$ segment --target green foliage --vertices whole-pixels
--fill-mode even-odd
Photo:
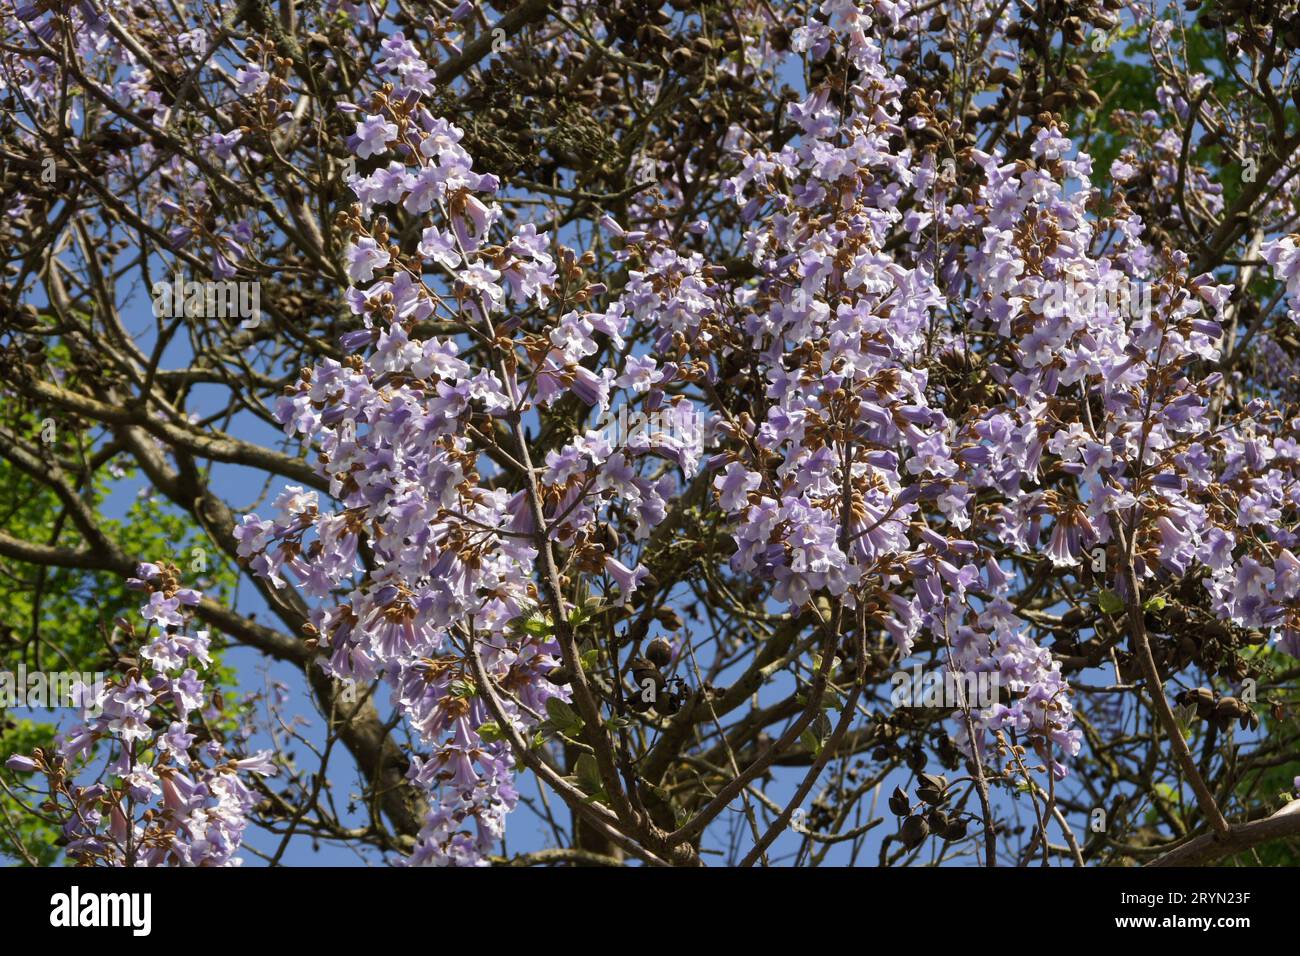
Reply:
[[[1300,754],[1290,754],[1291,759],[1264,768],[1262,772],[1245,774],[1236,789],[1235,798],[1238,805],[1244,808],[1243,816],[1275,812],[1287,796],[1294,798],[1294,780],[1300,773]],[[1261,693],[1261,702],[1254,707],[1261,718],[1260,739],[1286,739],[1294,734],[1295,722],[1300,719],[1300,697],[1292,693],[1284,697],[1280,690],[1266,698]],[[1227,866],[1300,866],[1300,847],[1292,841],[1274,840],[1249,852],[1226,858],[1219,864]],[[1292,669],[1295,661],[1273,646],[1260,647],[1260,657],[1273,664],[1278,672]]]
[[[0,767],[0,825],[0,856],[11,857],[25,864],[29,860],[39,866],[49,866],[57,861],[60,851],[56,843],[57,832],[37,816],[24,809],[6,792],[6,788],[12,789],[17,775]],[[53,728],[47,724],[38,724],[28,720],[17,721],[5,720],[0,727],[0,755],[6,756],[14,752],[28,753],[35,748],[49,748],[53,739]],[[26,851],[20,853],[14,844],[16,840]]]
[[[142,600],[139,593],[128,591],[121,576],[103,571],[36,566],[0,559],[0,670],[97,672],[110,670],[116,655],[127,649],[113,644],[114,619],[123,616],[133,620]],[[237,573],[198,528],[147,494],[132,499],[120,518],[100,518],[99,526],[124,554],[143,560],[174,562],[186,573],[187,583],[220,600],[230,597]],[[0,461],[0,525],[11,538],[78,551],[87,546],[57,495],[5,461]],[[10,821],[0,828],[0,856],[24,860],[13,844],[12,825],[29,856],[44,866],[58,859],[57,835],[0,789],[0,821]],[[0,706],[0,758],[51,744],[56,724],[25,719],[17,722]],[[133,472],[112,473],[102,466],[81,489],[88,506],[102,515],[106,504],[132,486]],[[234,674],[216,656],[211,686],[234,686]],[[55,722],[67,723],[73,712],[59,711]],[[14,776],[0,769],[10,786]]]

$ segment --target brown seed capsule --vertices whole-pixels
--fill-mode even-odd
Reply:
[[[906,816],[910,811],[910,800],[906,792],[900,787],[896,786],[888,801],[888,805],[891,812],[898,816]]]
[[[1084,609],[1080,607],[1072,607],[1062,615],[1061,621],[1062,627],[1073,629],[1084,626],[1090,618],[1090,614]]]
[[[945,776],[936,774],[924,773],[918,774],[918,780],[921,786],[942,791],[947,789],[948,783]]]
[[[954,841],[962,839],[966,836],[968,825],[968,821],[965,818],[952,820],[942,835],[946,841]]]
[[[930,828],[924,817],[914,815],[906,818],[900,828],[899,835],[905,847],[911,849],[921,844],[929,834]]]
[[[1229,697],[1225,697],[1216,704],[1213,712],[1216,719],[1228,721],[1238,718],[1238,702],[1235,698]]]
[[[1068,92],[1058,90],[1048,95],[1043,101],[1043,105],[1046,110],[1054,112],[1062,109],[1068,106],[1070,99]]]
[[[648,681],[652,681],[657,686],[662,686],[665,682],[663,675],[653,662],[643,657],[635,657],[628,662],[628,667],[634,681],[637,685],[642,686]]]
[[[654,612],[655,618],[665,629],[675,632],[681,628],[683,623],[679,614],[673,608],[659,608]]]
[[[664,716],[671,716],[679,711],[682,703],[681,698],[676,694],[670,693],[658,694],[653,702],[654,709],[660,714]]]
[[[933,787],[922,786],[917,788],[917,795],[926,803],[937,806],[943,803],[945,799],[944,791]]]
[[[666,667],[671,663],[673,651],[672,646],[666,639],[657,638],[646,647],[646,658],[654,665],[660,668]]]

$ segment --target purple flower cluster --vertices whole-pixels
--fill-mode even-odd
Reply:
[[[903,124],[916,128],[927,121],[898,102],[904,84],[882,66],[879,46],[842,9],[795,35],[795,47],[819,55],[839,43],[861,71],[846,110],[821,91],[790,107],[802,135],[777,153],[738,142],[740,169],[728,186],[751,226],[742,240],[761,279],[728,292],[744,337],[730,346],[755,352],[767,387],[765,416],[729,423],[740,447],[713,458],[718,505],[736,520],[733,570],[775,581],[773,596],[798,608],[822,588],[851,607],[865,601],[905,654],[923,631],[950,651],[952,665],[969,671],[998,670],[1014,699],[977,716],[988,732],[1009,728],[1059,754],[1074,755],[1081,744],[1059,663],[1029,636],[1029,624],[1004,597],[1013,583],[996,554],[1043,554],[1058,568],[1080,567],[1095,548],[1114,545],[1117,526],[1134,533],[1134,565],[1140,580],[1155,585],[1202,567],[1213,612],[1237,625],[1274,627],[1285,648],[1296,647],[1295,533],[1282,518],[1300,504],[1293,420],[1267,438],[1257,421],[1263,406],[1216,423],[1208,397],[1216,379],[1190,380],[1191,362],[1219,357],[1224,332],[1217,319],[1232,289],[1207,274],[1188,276],[1188,259],[1178,252],[1160,259],[1143,241],[1140,217],[1119,220],[1117,244],[1095,253],[1096,220],[1089,213],[1091,160],[1051,125],[1039,128],[1027,163],[968,149],[961,162],[978,173],[973,197],[959,202],[933,155],[889,146]],[[1291,239],[1264,250],[1291,293],[1300,277]],[[934,382],[934,356],[979,387],[980,403],[962,399],[952,381]],[[1151,310],[1118,309],[1110,291],[1120,285],[1151,292]],[[886,251],[886,239],[901,223],[911,243]],[[1060,308],[1063,287],[1070,290],[1090,308]]]
[[[703,437],[699,426],[620,437],[591,426],[548,454],[536,471],[521,474],[514,441],[500,445],[501,471],[479,457],[482,437],[516,429],[524,416],[576,394],[594,419],[619,400],[677,412],[675,421],[696,421],[667,391],[690,371],[647,355],[629,355],[624,368],[588,369],[599,338],[621,349],[630,324],[648,315],[668,328],[690,294],[684,279],[668,302],[639,282],[603,310],[564,310],[547,336],[486,366],[461,357],[469,342],[501,336],[508,307],[548,307],[557,293],[558,269],[573,270],[573,255],[526,223],[500,244],[487,241],[500,209],[491,199],[496,178],[474,172],[459,130],[397,93],[359,121],[350,145],[359,157],[383,157],[400,142],[406,156],[352,182],[361,214],[374,217],[372,227],[353,221],[357,236],[347,251],[348,302],[362,326],[343,338],[351,357],[310,368],[275,410],[286,431],[314,438],[337,510],[322,509],[315,493],[291,486],[276,500],[273,520],[247,515],[236,532],[240,551],[254,571],[279,586],[291,572],[308,595],[323,599],[345,591],[346,601],[317,608],[313,620],[331,675],[364,682],[382,678],[428,752],[414,759],[409,776],[429,792],[433,808],[411,862],[479,864],[502,834],[504,814],[514,806],[513,757],[499,730],[486,738],[480,729],[497,723],[473,677],[474,656],[502,690],[506,717],[527,734],[546,712],[546,699],[568,693],[543,677],[560,662],[553,638],[517,626],[543,609],[533,578],[541,539],[583,552],[625,602],[647,570],[600,551],[593,537],[615,506],[634,514],[638,541],[663,519],[677,482],[665,463],[686,479],[698,469]],[[384,205],[398,205],[427,219],[413,254],[385,241]],[[447,338],[417,336],[419,322],[452,321],[464,334]],[[532,485],[510,493],[500,479],[513,473]],[[362,542],[375,561],[364,573],[357,558]],[[392,57],[405,56],[399,36],[384,45]],[[585,302],[604,291],[590,286],[577,298]],[[543,503],[540,525],[532,497]]]
[[[140,613],[148,625],[141,639],[138,667],[90,687],[81,682],[73,689],[84,718],[57,736],[53,751],[11,756],[5,765],[12,770],[45,774],[69,856],[82,865],[135,866],[237,866],[247,815],[258,800],[243,778],[245,774],[274,775],[277,770],[266,751],[242,759],[231,755],[209,729],[222,715],[209,697],[199,673],[211,667],[208,631],[184,633],[190,611],[201,599],[195,590],[178,587],[174,570],[143,563],[129,584],[150,594]],[[96,782],[82,784],[78,777],[95,770]],[[106,758],[101,768],[95,756]]]
[[[511,309],[553,307],[560,281],[577,272],[572,255],[528,224],[503,234],[494,177],[475,173],[458,130],[419,105],[427,69],[399,34],[384,44],[396,90],[361,110],[350,146],[358,157],[389,162],[351,183],[360,201],[348,255],[349,303],[362,325],[343,339],[351,357],[309,369],[276,411],[289,432],[315,437],[338,511],[321,511],[314,495],[289,488],[272,519],[245,518],[240,551],[272,582],[288,568],[313,597],[347,592],[347,601],[315,612],[331,673],[364,681],[383,677],[429,751],[411,769],[436,802],[414,859],[423,862],[481,862],[514,800],[509,749],[477,731],[494,720],[468,673],[474,652],[507,694],[508,718],[526,733],[560,690],[542,680],[558,647],[516,625],[542,606],[534,573],[542,539],[592,555],[583,567],[627,598],[645,571],[592,543],[611,506],[632,514],[639,541],[664,517],[666,499],[698,470],[707,442],[711,489],[736,541],[730,570],[770,585],[771,598],[799,611],[822,593],[868,613],[906,655],[922,637],[945,648],[951,667],[998,673],[1011,698],[975,715],[976,741],[959,725],[958,738],[983,751],[989,735],[1010,732],[1038,747],[1059,777],[1081,745],[1066,680],[1010,597],[1018,581],[1001,556],[1041,554],[1055,568],[1080,568],[1096,548],[1116,545],[1117,527],[1132,535],[1137,579],[1154,584],[1202,568],[1213,612],[1234,623],[1276,627],[1287,648],[1295,641],[1292,535],[1277,518],[1298,503],[1293,438],[1261,438],[1249,413],[1211,426],[1210,380],[1189,379],[1192,360],[1218,358],[1224,332],[1216,319],[1230,291],[1176,253],[1159,256],[1145,243],[1139,215],[1116,218],[1117,242],[1096,253],[1091,161],[1057,127],[1041,126],[1026,161],[971,149],[960,158],[974,174],[973,195],[960,200],[933,153],[893,146],[900,133],[929,121],[910,107],[857,6],[824,4],[825,18],[795,32],[793,48],[819,58],[837,44],[860,72],[843,105],[821,88],[788,109],[800,135],[774,152],[735,130],[729,140],[738,168],[725,187],[747,227],[739,241],[758,279],[734,280],[700,253],[684,251],[651,203],[634,198],[635,231],[606,216],[601,225],[629,265],[622,291],[601,309],[563,308],[544,337],[516,337]],[[525,417],[572,393],[596,415],[621,401],[690,403],[704,429],[613,446],[600,430],[581,430],[530,471],[511,440]],[[759,415],[717,402],[720,369],[739,361],[764,383]],[[387,236],[386,204],[424,218],[417,249],[403,252]],[[601,341],[621,350],[633,329],[652,335],[652,349],[624,356],[619,367],[590,367]],[[1117,283],[1149,290],[1153,308],[1136,312],[1107,299]],[[416,335],[424,321],[452,322],[462,332],[449,339]],[[498,469],[534,485],[510,493],[496,480]],[[1289,282],[1289,245],[1266,253]],[[1084,299],[1090,308],[1060,308],[1065,287]],[[363,573],[356,559],[362,539],[376,561]],[[643,466],[653,457],[677,467],[656,477]],[[607,290],[589,285],[578,298],[590,303]],[[936,364],[955,371],[937,382]]]

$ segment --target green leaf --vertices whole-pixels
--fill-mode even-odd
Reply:
[[[587,793],[593,794],[601,789],[602,785],[596,760],[592,754],[583,753],[578,757],[574,767],[579,786]]]
[[[491,721],[481,724],[477,729],[477,733],[482,740],[489,743],[497,741],[503,738],[504,736],[501,726],[495,721]]]
[[[525,632],[531,635],[540,637],[549,636],[552,631],[552,627],[551,623],[547,617],[543,615],[534,615],[524,620],[522,627]]]
[[[811,752],[814,758],[819,757],[823,746],[823,744],[814,730],[810,727],[805,729],[800,738],[801,744]]]
[[[831,721],[824,711],[819,711],[810,724],[810,728],[814,733],[820,745],[823,745],[833,733],[833,726]]]
[[[823,663],[823,657],[819,651],[813,655],[812,662],[812,668],[814,672],[819,672]],[[842,664],[840,657],[837,655],[832,658],[831,667],[832,672]]]
[[[574,609],[569,618],[570,626],[575,629],[591,620],[605,611],[607,607],[597,598],[590,598],[580,606]]]
[[[1112,615],[1122,612],[1124,608],[1124,604],[1122,600],[1113,590],[1105,589],[1099,593],[1098,599],[1099,607],[1104,613]]]
[[[581,720],[576,712],[567,702],[557,697],[551,697],[546,702],[547,715],[558,724],[566,726]]]
[[[575,736],[580,732],[584,721],[568,703],[558,698],[549,698],[546,705],[548,718],[542,726],[542,730],[554,733],[561,733],[571,736]]]
[[[1144,603],[1143,607],[1145,611],[1157,612],[1166,606],[1166,599],[1162,596],[1157,596],[1149,599]]]
[[[593,648],[586,651],[581,655],[580,662],[582,668],[584,672],[588,672],[594,669],[599,661],[601,651],[597,648]]]

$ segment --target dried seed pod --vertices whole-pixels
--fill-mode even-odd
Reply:
[[[655,611],[655,619],[666,629],[674,632],[678,630],[682,627],[682,621],[680,616],[673,608],[660,608]]]
[[[942,804],[946,798],[944,792],[941,790],[930,787],[922,786],[917,789],[918,797],[927,803],[936,806]]]
[[[921,786],[942,791],[947,790],[948,784],[946,777],[942,775],[926,773],[919,773],[918,780]]]
[[[665,679],[656,665],[645,657],[634,657],[628,663],[628,668],[636,684],[642,685],[648,680],[653,681],[657,687],[665,684]]]
[[[945,840],[952,841],[963,839],[966,835],[968,827],[968,821],[963,818],[959,818],[950,821],[945,831],[941,834]]]
[[[921,844],[929,834],[930,828],[924,817],[917,815],[906,817],[900,829],[899,834],[901,840],[906,848],[911,849]]]
[[[682,701],[679,695],[672,693],[666,693],[662,694],[658,694],[653,702],[654,709],[660,714],[664,716],[671,716],[679,711],[682,705]]]
[[[1239,716],[1239,705],[1237,699],[1230,697],[1224,697],[1214,707],[1213,714],[1215,719],[1224,722],[1234,720]]]
[[[1070,101],[1070,95],[1065,91],[1059,90],[1053,92],[1043,99],[1043,107],[1050,112],[1057,112],[1067,107]]]
[[[898,816],[905,816],[910,812],[911,802],[907,793],[900,787],[896,786],[888,800],[888,805],[891,812]]]
[[[667,667],[671,663],[673,650],[671,644],[663,638],[657,638],[648,645],[646,651],[646,658],[655,666],[661,668]]]
[[[1061,625],[1066,628],[1075,629],[1085,626],[1091,619],[1091,615],[1088,611],[1081,607],[1072,607],[1061,616]]]

